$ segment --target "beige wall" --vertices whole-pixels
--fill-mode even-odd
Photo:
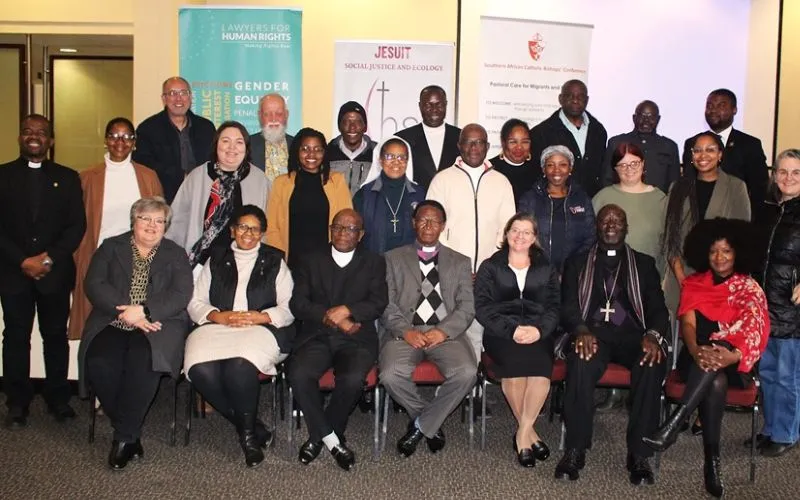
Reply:
[[[800,2],[792,0],[784,2],[782,25],[782,38],[780,50],[780,68],[778,119],[776,153],[789,148],[800,148],[800,138],[797,133],[800,128],[800,95],[797,91],[797,83],[800,79],[800,36]]]
[[[18,156],[19,150],[17,139],[19,132],[20,102],[16,97],[19,93],[20,78],[20,60],[21,54],[17,48],[0,48],[0,72],[3,76],[0,80],[0,95],[7,96],[4,103],[3,111],[0,115],[0,162],[10,161]]]

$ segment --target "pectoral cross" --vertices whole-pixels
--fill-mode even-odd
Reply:
[[[390,221],[393,225],[393,232],[396,233],[397,231],[397,223],[400,222],[396,215],[395,215],[393,219],[390,219]]]
[[[605,316],[604,320],[605,322],[609,322],[609,318],[611,314],[615,313],[615,308],[611,308],[611,303],[607,299],[605,306],[605,308],[600,307],[600,312],[604,314]]]

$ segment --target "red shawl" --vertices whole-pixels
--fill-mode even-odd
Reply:
[[[770,325],[765,294],[756,281],[746,275],[735,274],[719,285],[714,284],[711,270],[703,273],[696,273],[686,278],[682,285],[678,317],[694,309],[710,320],[718,322],[719,330],[711,335],[711,340],[725,340],[743,353],[738,368],[739,372],[749,372],[765,349],[769,335]]]

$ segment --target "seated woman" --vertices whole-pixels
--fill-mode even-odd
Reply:
[[[416,236],[412,223],[412,213],[417,204],[425,199],[426,189],[413,181],[413,163],[408,143],[402,139],[394,136],[387,139],[374,149],[373,162],[364,184],[356,193],[353,199],[354,209],[363,217],[365,233],[360,245],[375,253],[382,255],[390,250],[415,242]]]
[[[587,251],[596,242],[595,215],[590,197],[577,183],[571,181],[574,159],[572,152],[565,145],[548,146],[542,153],[540,163],[544,177],[519,199],[518,208],[519,212],[526,212],[534,215],[539,230],[538,239],[549,262],[560,272],[566,259],[572,255]]]
[[[275,366],[286,358],[294,336],[293,317],[288,305],[293,289],[293,280],[280,251],[260,242],[266,226],[266,217],[261,208],[246,204],[231,215],[230,233],[234,241],[229,247],[215,247],[199,275],[188,310],[193,322],[199,325],[187,338],[184,365],[184,371],[195,387],[218,411],[235,425],[248,468],[263,462],[264,455],[261,449],[271,443],[272,435],[256,417],[260,390],[259,373],[275,375]]]
[[[535,421],[548,395],[554,358],[552,336],[559,322],[560,290],[558,272],[548,262],[537,242],[537,224],[532,214],[518,213],[509,220],[504,231],[504,239],[501,249],[480,265],[474,287],[476,318],[485,327],[483,339],[484,349],[496,364],[496,373],[502,379],[501,386],[519,426],[514,437],[514,449],[522,466],[532,468],[537,460],[545,460],[550,456],[549,448],[539,437],[534,428]]]
[[[192,296],[192,274],[185,251],[177,244],[163,236],[171,221],[171,209],[161,196],[137,200],[130,209],[131,231],[106,239],[96,251],[91,261],[84,283],[86,294],[92,307],[83,332],[78,354],[79,384],[83,395],[89,386],[97,396],[111,422],[114,432],[108,463],[113,470],[122,470],[131,458],[141,458],[144,452],[140,440],[142,425],[163,374],[178,378],[188,326],[186,308]]]
[[[215,243],[227,247],[231,241],[229,227],[232,213],[243,205],[250,204],[262,207],[266,206],[270,190],[270,181],[251,162],[251,151],[248,132],[240,122],[226,121],[220,125],[214,137],[210,161],[192,170],[181,185],[172,205],[175,214],[173,223],[167,235],[186,249],[193,269],[197,272],[206,261]]]
[[[749,276],[758,265],[752,246],[751,226],[747,221],[717,218],[701,222],[687,236],[684,253],[687,262],[698,271],[685,279],[681,291],[679,315],[684,346],[678,358],[678,373],[686,385],[682,403],[661,428],[652,435],[643,439],[646,444],[657,451],[664,451],[675,442],[683,422],[698,408],[702,419],[705,462],[704,469],[705,488],[712,496],[721,497],[724,491],[720,473],[720,435],[728,386],[745,387],[751,383],[748,374],[765,349],[769,334],[770,324],[765,294],[756,281]]]

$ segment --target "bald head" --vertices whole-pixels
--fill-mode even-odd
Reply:
[[[650,100],[645,100],[638,104],[632,117],[635,129],[639,134],[645,134],[654,133],[660,120],[660,112],[656,103]]]
[[[280,94],[274,93],[263,95],[259,102],[259,122],[262,128],[262,134],[267,142],[274,143],[285,140],[285,132],[289,114],[287,109],[285,100]]]
[[[620,248],[625,244],[625,240],[628,230],[627,216],[624,210],[619,206],[615,204],[609,204],[602,207],[597,214],[596,223],[597,237],[600,247],[604,249],[616,249]]]
[[[582,118],[588,104],[588,90],[585,84],[579,80],[573,79],[564,83],[558,98],[560,106],[568,118],[577,119]]]
[[[171,120],[175,123],[182,123],[192,104],[191,88],[187,80],[179,76],[174,76],[165,80],[162,85],[162,103],[165,107]]]
[[[487,133],[484,127],[476,123],[472,123],[465,126],[462,130],[459,139],[459,148],[462,160],[469,166],[473,168],[481,167],[486,158],[489,146]]]

